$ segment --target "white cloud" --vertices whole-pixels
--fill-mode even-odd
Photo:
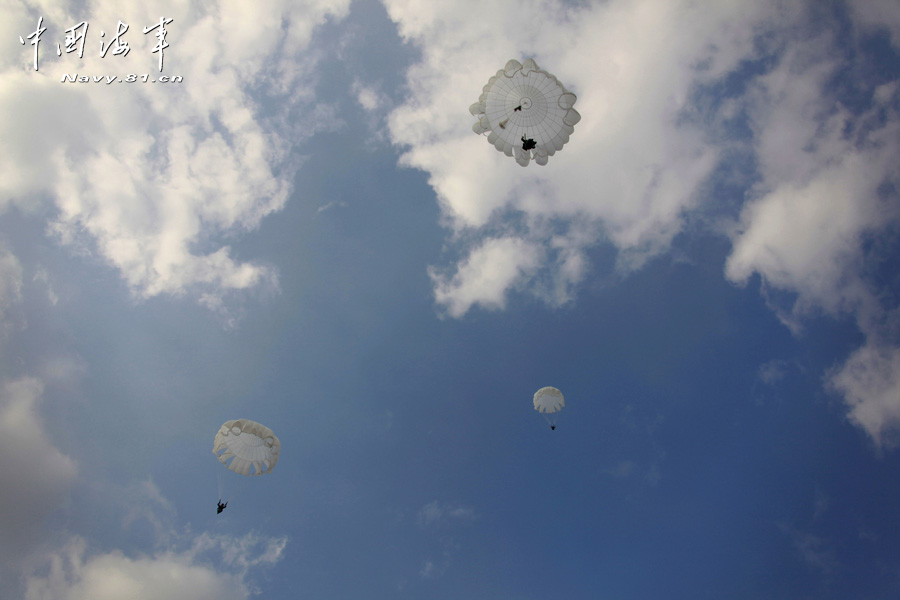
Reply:
[[[336,207],[342,208],[348,206],[347,202],[339,201],[330,201],[318,207],[316,212],[319,214],[326,211]]]
[[[23,273],[21,265],[15,255],[0,246],[0,341],[2,341],[9,332],[16,324],[16,320],[13,314],[16,309],[21,306],[22,298]]]
[[[281,209],[291,192],[291,174],[299,163],[290,148],[335,121],[315,103],[313,93],[316,53],[306,51],[313,29],[328,17],[346,14],[349,0],[328,2],[270,5],[266,11],[231,3],[176,2],[123,12],[116,3],[91,3],[89,11],[68,13],[38,4],[13,3],[16,24],[26,36],[35,26],[31,14],[43,14],[47,28],[39,73],[31,70],[29,50],[23,46],[14,64],[7,60],[0,74],[0,210],[12,202],[28,210],[48,197],[57,212],[51,228],[63,243],[95,252],[119,270],[137,297],[186,293],[217,297],[263,284],[275,285],[274,272],[267,266],[239,260],[221,240],[257,227],[263,217]],[[129,56],[100,58],[86,51],[83,62],[74,54],[55,57],[53,38],[80,20],[89,21],[88,35],[95,44],[101,29],[111,29],[120,18],[131,26]],[[59,82],[62,74],[113,75],[153,72],[158,60],[139,28],[158,22],[161,13],[174,19],[168,27],[165,74],[185,77],[182,83],[76,84]],[[281,112],[263,117],[257,107],[259,89],[277,100]],[[316,117],[297,118],[299,108]]]
[[[367,85],[356,79],[352,86],[352,90],[356,97],[358,103],[366,112],[374,112],[386,104],[387,100],[382,93],[377,90],[374,86]]]
[[[839,567],[832,544],[826,538],[783,524],[779,524],[779,528],[789,537],[796,551],[805,564],[822,572],[828,573]]]
[[[786,361],[778,359],[773,359],[759,366],[758,372],[759,378],[765,385],[773,385],[785,378],[787,371],[788,365]]]
[[[438,304],[444,306],[448,314],[454,317],[459,317],[466,313],[472,305],[479,304],[487,308],[504,308],[507,291],[521,281],[524,276],[536,269],[540,261],[540,251],[536,246],[520,239],[507,237],[487,240],[471,252],[451,278],[438,274],[433,268],[429,273],[435,285],[435,297]]]
[[[416,520],[419,527],[423,528],[436,527],[454,522],[470,522],[476,518],[475,510],[471,507],[462,505],[454,505],[434,500],[421,508],[417,514]]]
[[[244,577],[253,568],[273,565],[280,561],[287,542],[287,537],[280,537],[274,538],[251,533],[239,538],[225,535],[212,535],[204,533],[195,539],[187,555],[197,560],[212,553],[220,555],[222,563],[239,576]]]
[[[868,341],[825,378],[830,387],[844,396],[851,421],[867,432],[878,446],[883,445],[892,433],[900,428],[900,385],[889,371],[897,362],[895,315],[897,308],[869,275],[885,257],[878,255],[879,239],[891,236],[900,216],[900,204],[895,191],[900,183],[900,115],[896,109],[899,96],[896,82],[872,89],[872,107],[856,114],[837,102],[829,86],[840,66],[832,57],[833,40],[827,34],[796,43],[776,68],[759,80],[746,100],[756,140],[756,153],[762,178],[754,192],[755,198],[745,205],[733,239],[733,249],[726,266],[726,277],[741,285],[756,273],[761,279],[764,294],[773,288],[793,294],[789,306],[770,303],[783,323],[796,333],[801,331],[804,317],[818,310],[831,315],[852,314]]]
[[[439,577],[446,573],[446,572],[449,567],[449,561],[445,560],[438,564],[431,560],[425,560],[419,574],[422,579],[429,579]]]
[[[748,97],[756,131],[757,149],[763,181],[759,184],[760,196],[745,206],[726,268],[728,278],[741,284],[756,272],[771,286],[797,293],[797,303],[781,317],[796,330],[798,318],[815,306],[832,314],[855,310],[871,302],[871,294],[859,274],[863,256],[862,244],[865,236],[884,227],[898,216],[898,206],[883,199],[878,190],[885,181],[897,178],[898,145],[894,140],[900,131],[898,116],[890,110],[890,92],[867,114],[855,117],[835,104],[825,88],[836,67],[822,52],[823,41],[817,40],[786,58],[780,66],[760,81],[758,90]],[[893,118],[880,127],[868,128],[875,114],[886,109]]]
[[[881,29],[890,35],[894,46],[900,48],[900,12],[895,1],[891,0],[852,0],[849,5],[854,14],[856,22],[866,28]]]
[[[46,576],[33,575],[27,578],[26,600],[118,600],[124,598],[139,600],[243,600],[253,595],[254,589],[246,578],[251,568],[276,564],[280,559],[286,542],[284,538],[263,538],[250,534],[241,538],[199,536],[187,552],[165,551],[152,556],[128,557],[117,551],[88,555],[86,541],[74,538],[64,549],[49,555],[50,570]],[[209,561],[211,552],[221,560],[222,568],[216,568]]]
[[[392,113],[389,122],[393,142],[406,148],[401,163],[426,171],[437,195],[446,225],[476,248],[512,218],[527,230],[527,238],[550,246],[555,236],[568,237],[568,259],[543,264],[552,274],[540,278],[536,271],[526,283],[540,289],[545,279],[565,282],[553,292],[535,291],[554,305],[565,301],[586,271],[584,249],[609,241],[619,249],[619,267],[625,271],[640,267],[648,258],[665,250],[682,227],[683,214],[698,205],[697,189],[718,162],[718,150],[707,143],[699,128],[683,119],[693,86],[726,73],[751,51],[754,28],[768,11],[768,3],[719,2],[715,5],[651,0],[592,3],[576,8],[557,2],[436,3],[429,5],[399,0],[385,3],[401,34],[422,49],[422,60],[407,72],[411,98]],[[579,96],[575,107],[583,116],[568,144],[545,168],[534,165],[524,169],[472,133],[466,108],[477,99],[485,83],[509,58],[533,58]],[[448,298],[445,280],[435,279],[437,302],[451,305],[450,315],[460,316],[473,304],[469,298]],[[507,287],[524,282],[512,277],[504,282]]]
[[[174,506],[165,498],[152,480],[148,479],[128,486],[123,490],[116,490],[116,497],[123,497],[126,510],[122,523],[123,528],[127,528],[137,521],[146,521],[153,527],[156,545],[165,546],[169,544],[174,534],[172,525],[175,511]]]
[[[0,562],[8,566],[16,565],[39,545],[41,531],[46,517],[60,507],[78,471],[75,461],[60,452],[46,431],[38,410],[44,387],[36,378],[26,377],[3,383],[0,393],[0,470],[6,482],[0,490],[0,522],[4,523],[0,531]]]
[[[900,431],[900,347],[890,346],[882,347],[869,343],[855,351],[841,367],[831,374],[828,379],[830,386],[843,395],[845,401],[849,408],[849,419],[869,434],[876,445],[896,445],[897,439],[896,433]]]
[[[59,297],[56,293],[53,286],[48,273],[43,267],[38,267],[32,279],[35,283],[40,282],[45,289],[46,296],[48,301],[51,305],[56,306],[59,301]]]
[[[416,515],[416,524],[429,538],[425,557],[419,570],[419,577],[424,580],[438,578],[446,574],[451,566],[453,558],[461,549],[461,545],[456,536],[459,526],[469,524],[479,517],[473,507],[434,500],[423,506]]]
[[[733,281],[744,282],[754,273],[759,273],[771,285],[797,293],[798,301],[792,312],[802,314],[812,306],[820,307],[833,314],[843,310],[851,310],[865,300],[866,289],[856,276],[861,259],[861,244],[864,233],[879,226],[886,215],[880,206],[877,189],[884,177],[885,163],[876,156],[849,152],[836,164],[823,170],[807,183],[779,185],[775,190],[749,205],[742,215],[743,230],[736,240],[726,267],[727,276]]]

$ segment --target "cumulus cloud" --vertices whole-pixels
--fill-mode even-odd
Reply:
[[[900,118],[890,107],[897,93],[873,94],[877,104],[866,114],[856,116],[836,104],[825,88],[837,66],[827,59],[810,56],[821,52],[822,41],[816,41],[789,58],[759,82],[759,88],[750,96],[763,182],[759,183],[760,195],[745,206],[732,252],[727,261],[726,274],[731,280],[742,284],[753,274],[760,274],[766,284],[796,293],[796,303],[780,312],[781,319],[795,331],[799,328],[799,319],[815,307],[831,314],[860,310],[873,302],[872,292],[861,276],[866,237],[886,226],[899,215],[896,199],[885,198],[880,189],[897,175],[898,145],[892,141],[900,131]],[[888,110],[893,118],[872,128],[876,113]]]
[[[849,409],[849,419],[868,433],[877,446],[885,444],[895,445],[897,441],[897,433],[900,429],[900,348],[891,346],[883,347],[868,343],[854,352],[845,363],[831,374],[828,380],[832,388],[842,394]]]
[[[445,306],[448,314],[454,317],[461,317],[474,303],[489,308],[504,308],[507,291],[514,286],[539,265],[539,249],[534,245],[520,239],[508,238],[488,239],[480,246],[471,252],[452,277],[440,274],[434,268],[428,272],[435,285],[435,296],[438,304]]]
[[[896,191],[900,182],[900,117],[898,83],[856,82],[871,95],[868,108],[852,110],[838,101],[831,85],[840,67],[830,33],[811,36],[793,45],[775,68],[759,79],[746,98],[761,179],[743,210],[733,237],[733,249],[726,263],[726,276],[742,285],[754,274],[760,277],[764,294],[776,289],[791,293],[788,305],[769,300],[780,320],[796,334],[802,331],[804,318],[815,312],[855,317],[867,343],[826,376],[826,384],[845,398],[851,421],[867,432],[879,447],[900,427],[900,385],[889,369],[897,367],[895,314],[898,308],[872,275],[886,259],[879,254],[883,241],[893,236],[900,212]]]
[[[728,73],[751,49],[755,26],[766,13],[767,3],[722,2],[711,6],[686,2],[618,1],[571,6],[561,2],[494,2],[488,7],[464,2],[436,4],[426,7],[406,0],[385,2],[402,36],[421,48],[423,58],[407,72],[410,99],[390,115],[392,141],[405,148],[401,163],[426,171],[440,203],[446,225],[455,233],[454,244],[478,248],[496,236],[497,227],[519,227],[519,236],[549,247],[565,239],[565,258],[546,262],[527,276],[497,281],[493,295],[524,282],[551,304],[565,303],[586,272],[584,249],[610,242],[619,250],[619,267],[625,272],[638,268],[649,258],[665,250],[683,226],[684,213],[698,205],[697,187],[711,175],[720,154],[685,116],[693,86]],[[531,166],[523,169],[472,133],[465,108],[477,99],[486,81],[511,58],[522,60],[532,57],[578,95],[576,107],[583,117],[569,143],[546,167]],[[448,286],[442,277],[434,280],[437,302],[459,317],[474,305],[468,285]],[[487,263],[508,260],[499,254],[483,257]],[[548,294],[545,279],[556,281]]]
[[[51,229],[61,242],[84,252],[94,252],[119,271],[136,297],[190,293],[212,306],[222,296],[264,284],[275,285],[272,268],[237,258],[226,239],[257,227],[264,217],[282,208],[291,192],[291,175],[299,163],[291,148],[324,127],[334,126],[334,117],[313,99],[315,53],[306,52],[313,29],[330,16],[346,15],[349,0],[300,4],[284,2],[262,11],[231,3],[178,2],[131,9],[126,15],[116,3],[93,3],[72,12],[40,2],[13,2],[4,23],[15,23],[27,36],[41,14],[47,27],[39,72],[34,71],[29,47],[0,61],[0,130],[5,142],[0,148],[0,210],[12,203],[30,212],[43,200],[50,203],[55,214]],[[74,53],[56,58],[52,42],[62,40],[65,29],[81,21],[89,22],[88,35],[95,44],[101,29],[113,30],[120,19],[130,24],[130,54],[100,58],[87,50],[82,61]],[[61,84],[62,75],[76,73],[90,76],[141,73],[184,77],[181,83]],[[158,55],[149,52],[156,40],[140,33],[142,27],[158,23],[161,13],[169,18],[165,71],[155,73]],[[257,104],[264,99],[277,99],[275,113],[262,117]]]
[[[76,462],[58,449],[45,429],[38,411],[44,387],[38,379],[26,377],[2,383],[0,390],[0,469],[6,482],[0,492],[0,522],[4,523],[0,531],[0,562],[7,566],[15,565],[37,547],[40,538],[38,534],[42,529],[46,517],[60,507],[78,471]]]
[[[274,564],[279,561],[286,542],[285,538],[271,539],[249,534],[241,538],[201,535],[189,550],[182,552],[165,551],[152,556],[128,557],[117,551],[89,555],[86,542],[79,538],[73,539],[66,547],[50,556],[49,574],[32,576],[27,579],[26,600],[117,600],[124,598],[139,600],[222,600],[243,600],[252,596],[254,589],[247,579],[250,568]],[[211,553],[221,560],[222,568],[216,568],[208,561]]]

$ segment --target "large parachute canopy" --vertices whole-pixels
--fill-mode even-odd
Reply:
[[[559,413],[565,405],[563,394],[555,387],[548,386],[540,389],[534,394],[533,401],[535,410],[542,414],[550,425],[551,429],[555,429]]]
[[[239,419],[225,422],[215,436],[213,451],[217,456],[218,460],[230,470],[241,475],[260,475],[271,472],[278,461],[281,446],[280,441],[268,427],[247,419]]]
[[[505,67],[490,78],[477,102],[470,106],[470,113],[479,119],[473,124],[473,131],[478,134],[488,134],[488,141],[507,156],[514,156],[517,163],[522,166],[527,166],[532,158],[540,165],[546,165],[550,156],[563,148],[581,117],[573,107],[577,97],[565,88],[554,75],[539,68],[533,59],[529,59],[523,64],[515,60],[508,61]]]

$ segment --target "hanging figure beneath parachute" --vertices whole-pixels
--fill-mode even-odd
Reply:
[[[565,88],[554,75],[539,68],[533,59],[529,59],[523,64],[515,60],[508,61],[504,69],[497,72],[484,87],[478,101],[470,106],[470,113],[478,118],[472,128],[476,134],[488,134],[488,141],[500,151],[514,158],[519,165],[527,166],[532,158],[538,165],[546,165],[550,156],[564,147],[581,117],[574,107],[576,96]]]
[[[280,455],[280,440],[269,428],[256,422],[245,419],[226,421],[220,428],[214,439],[213,451],[220,463],[238,475],[247,476],[256,476],[270,473],[277,463]],[[217,503],[217,514],[221,514],[228,504],[228,499],[223,503],[222,485],[220,477],[219,499]]]

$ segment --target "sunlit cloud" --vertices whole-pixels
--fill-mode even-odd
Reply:
[[[273,565],[281,560],[285,539],[266,539],[250,534],[242,538],[199,536],[189,550],[181,552],[167,551],[131,558],[118,551],[91,554],[85,539],[74,538],[62,549],[49,555],[49,575],[28,577],[25,600],[108,600],[131,598],[138,600],[220,599],[243,600],[254,596],[254,587],[247,577],[252,568]],[[211,558],[221,561],[221,567],[216,567],[210,562]]]
[[[98,256],[119,271],[136,298],[187,294],[218,310],[231,295],[256,287],[278,285],[274,267],[236,256],[227,241],[258,227],[263,218],[282,209],[292,192],[291,177],[303,160],[292,148],[322,129],[335,126],[335,119],[317,103],[313,91],[318,55],[305,52],[315,27],[329,17],[340,17],[348,12],[348,0],[301,6],[286,2],[263,10],[228,4],[173,3],[123,12],[117,4],[95,3],[80,11],[53,10],[39,3],[12,3],[16,19],[4,20],[24,27],[43,14],[47,39],[38,72],[31,69],[31,54],[26,50],[0,64],[0,131],[6,141],[0,151],[0,210],[12,203],[30,213],[43,203],[52,206],[51,232],[64,246]],[[128,55],[99,57],[92,53],[55,55],[50,38],[61,37],[66,27],[87,20],[91,36],[123,19],[137,32],[140,24],[157,23],[161,12],[174,21],[167,26],[169,46],[163,75],[184,77],[181,83],[62,83],[65,74],[116,76],[147,72],[158,63],[140,33],[133,35]],[[263,115],[257,107],[264,89],[279,110]]]

